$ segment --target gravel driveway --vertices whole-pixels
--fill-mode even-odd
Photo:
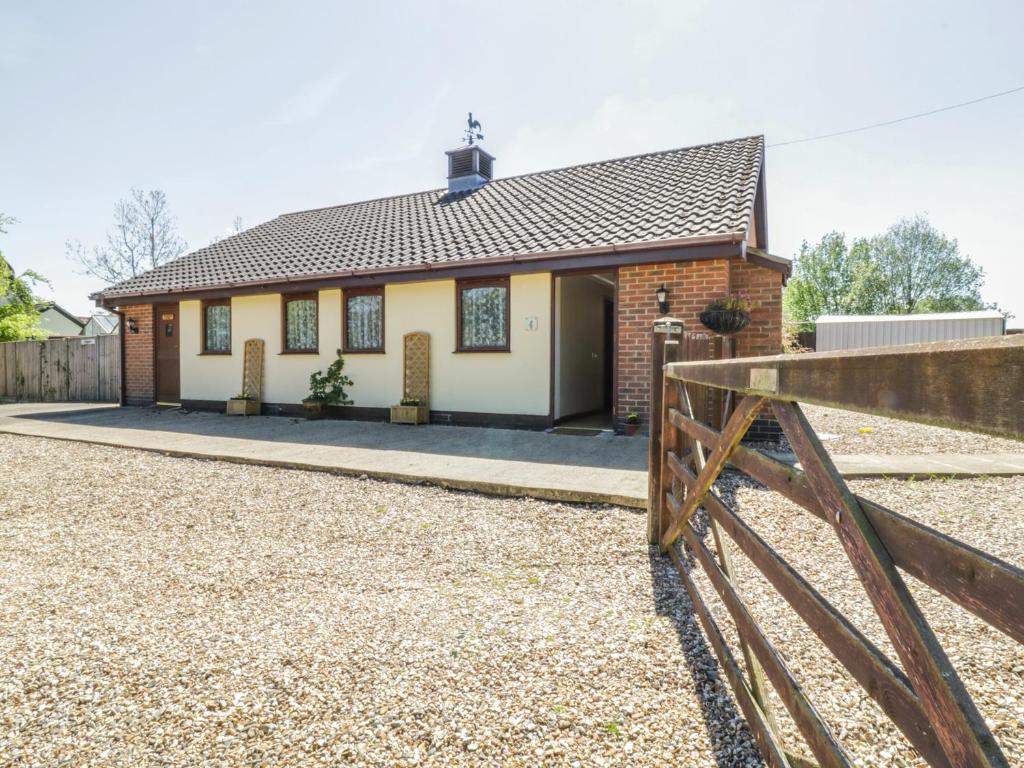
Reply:
[[[1024,453],[1024,442],[990,436],[972,432],[954,430],[819,406],[801,404],[802,409],[830,454],[911,454],[916,455],[960,453],[969,454],[994,453]]]
[[[643,517],[630,510],[505,499],[289,470],[172,458],[134,451],[0,434],[0,543],[4,564],[0,586],[0,762],[15,765],[614,765],[753,766],[761,764],[668,561],[647,554]],[[736,556],[738,581],[752,609],[859,766],[921,765],[921,760],[745,560]],[[957,481],[856,481],[855,490],[1022,566],[1024,477]],[[916,583],[911,586],[1013,764],[1024,765],[1024,649]],[[816,519],[749,481],[730,474],[720,488],[755,528],[886,651],[890,646],[831,532]],[[789,748],[799,748],[792,724],[777,705]],[[723,610],[715,611],[725,632],[732,634]]]
[[[652,576],[642,516],[633,511],[495,498],[314,473],[164,457],[149,453],[0,434],[0,595],[0,763],[15,765],[436,765],[758,765],[759,760],[683,600],[667,559],[659,559]]]

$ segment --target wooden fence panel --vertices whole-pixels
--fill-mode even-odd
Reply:
[[[97,337],[97,347],[99,355],[98,391],[97,400],[104,402],[116,402],[120,400],[122,383],[121,378],[122,369],[120,339],[119,335],[109,335]]]
[[[17,389],[16,393],[17,399],[38,401],[42,399],[41,390],[41,366],[40,343],[29,341],[16,342]]]
[[[16,345],[12,343],[0,344],[5,362],[5,372],[4,395],[6,397],[13,398],[17,396],[17,380]]]
[[[24,401],[37,401],[118,402],[120,398],[121,377],[120,344],[119,336],[73,337],[43,340],[0,343],[0,397]]]
[[[69,382],[68,369],[68,346],[66,338],[48,340],[39,344],[40,366],[40,397],[45,401],[63,401],[68,399]]]
[[[99,341],[95,336],[81,339],[68,339],[69,399],[76,401],[96,401],[100,399],[99,395],[100,357]]]

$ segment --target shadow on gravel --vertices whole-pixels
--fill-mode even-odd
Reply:
[[[736,768],[765,765],[744,719],[738,710],[730,687],[701,629],[689,596],[670,558],[660,554],[656,546],[649,547],[652,594],[657,614],[671,619],[675,627],[681,651],[691,674],[718,768]],[[685,557],[684,564],[689,571],[693,566],[692,557]]]

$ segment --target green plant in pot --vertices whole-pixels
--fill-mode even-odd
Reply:
[[[750,295],[742,293],[733,293],[724,297],[712,300],[699,315],[699,319],[704,326],[715,333],[725,336],[737,333],[745,328],[750,322],[750,310],[752,306]]]
[[[325,406],[330,405],[351,405],[353,401],[348,397],[344,388],[354,384],[343,372],[344,366],[344,358],[339,354],[336,360],[328,367],[326,374],[318,370],[310,375],[310,395],[302,401],[305,415],[307,419],[318,419],[323,417]]]
[[[625,416],[624,434],[627,436],[634,436],[638,432],[640,425],[640,418],[638,413],[630,412]]]

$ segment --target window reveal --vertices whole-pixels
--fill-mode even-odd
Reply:
[[[351,352],[384,352],[384,297],[382,288],[370,291],[355,293],[346,293],[345,304],[346,311],[345,324],[345,350]]]
[[[458,288],[459,336],[459,351],[507,351],[509,347],[509,284],[507,278],[496,281],[469,283],[460,283]]]
[[[226,302],[206,303],[203,308],[204,316],[204,324],[203,351],[207,353],[229,353],[231,349],[231,312],[230,301]]]
[[[317,352],[318,344],[317,330],[318,316],[317,298],[313,296],[294,296],[285,298],[284,307],[284,352]]]

